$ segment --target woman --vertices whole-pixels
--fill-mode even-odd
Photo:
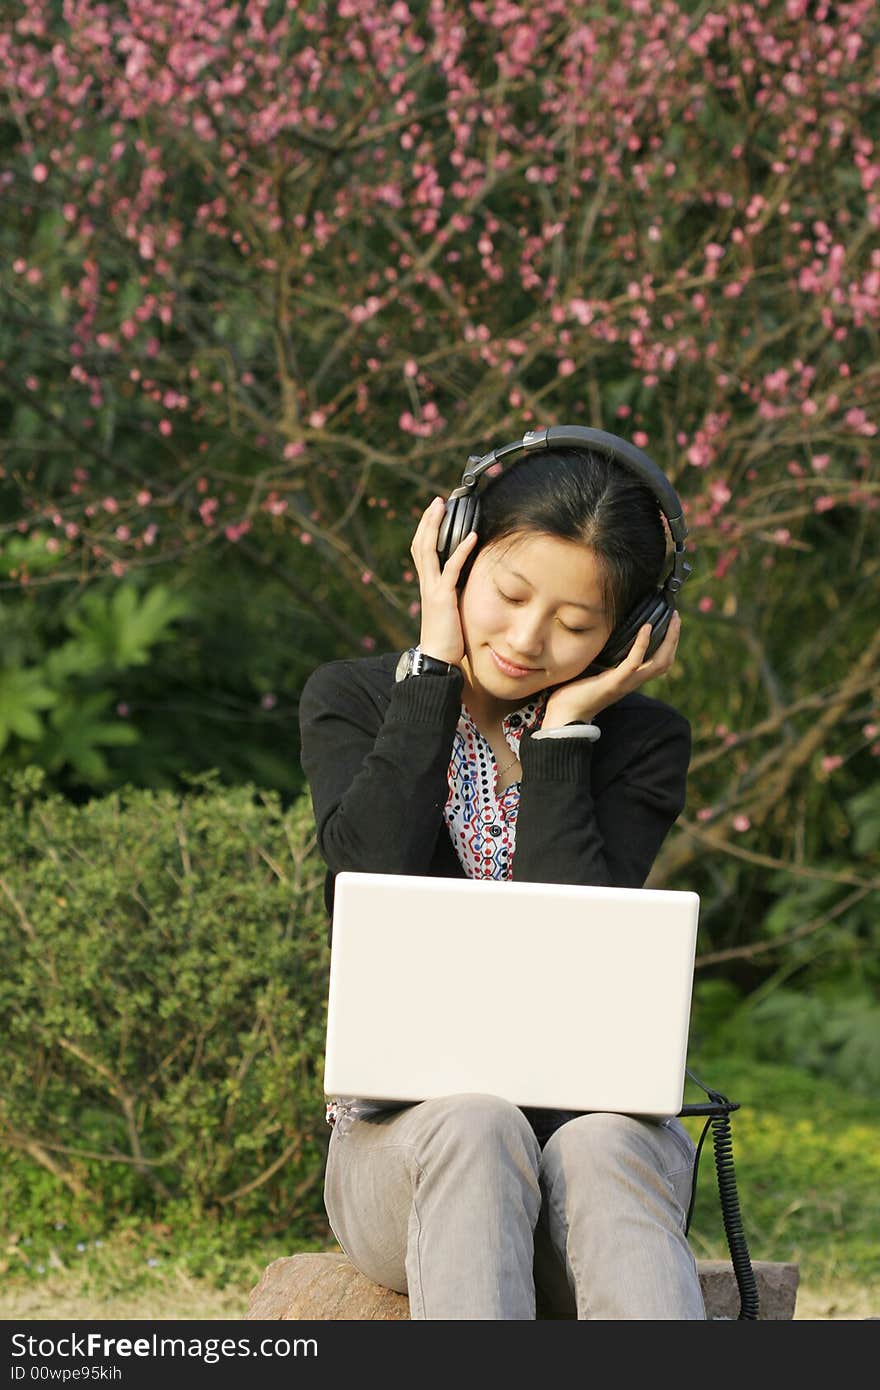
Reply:
[[[671,669],[681,622],[675,612],[656,651],[649,623],[640,627],[629,652],[607,670],[602,661],[623,621],[658,587],[667,562],[661,505],[644,479],[600,449],[554,448],[517,461],[485,486],[475,528],[448,554],[440,540],[446,509],[439,497],[423,513],[411,546],[421,590],[421,639],[411,652],[327,663],[309,677],[301,701],[302,763],[310,784],[331,912],[333,876],[342,870],[642,887],[661,844],[683,806],[690,747],[689,725],[675,710],[639,692],[641,686]],[[434,1319],[531,1319],[540,1316],[612,1319],[702,1319],[705,1315],[696,1266],[684,1232],[695,1158],[693,1142],[678,1119],[659,1123],[616,1114],[525,1111],[496,1096],[459,1094],[396,1108],[349,1098],[333,1098],[324,1199],[332,1231],[354,1264],[372,1280],[409,1295],[411,1317]]]

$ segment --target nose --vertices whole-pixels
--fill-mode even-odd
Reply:
[[[544,646],[543,619],[536,611],[527,608],[519,611],[510,625],[508,632],[508,639],[511,657],[521,657],[525,659],[534,659],[542,653]]]

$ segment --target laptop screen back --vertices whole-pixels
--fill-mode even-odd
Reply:
[[[699,905],[696,893],[654,889],[626,889],[342,872],[336,877],[324,1077],[325,1094],[397,1102],[470,1092],[500,1095],[521,1106],[616,1112],[665,1117],[678,1113],[683,1095]]]

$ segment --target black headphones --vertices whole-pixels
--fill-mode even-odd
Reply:
[[[692,569],[685,557],[685,541],[687,534],[681,501],[663,472],[644,452],[624,439],[603,431],[581,426],[552,426],[542,430],[526,432],[521,439],[495,449],[483,456],[471,455],[459,486],[448,497],[438,537],[437,550],[442,568],[462,540],[477,524],[479,514],[478,483],[493,465],[524,453],[553,448],[588,448],[630,468],[655,496],[667,523],[673,543],[672,565],[664,581],[617,626],[593,664],[598,667],[612,667],[624,659],[643,624],[650,623],[653,629],[647,652],[649,657],[662,642],[675,609],[677,595]]]

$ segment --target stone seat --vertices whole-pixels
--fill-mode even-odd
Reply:
[[[302,1253],[277,1259],[270,1263],[249,1296],[246,1320],[409,1320],[409,1304],[406,1296],[375,1284],[359,1272],[342,1252]],[[793,1320],[799,1276],[798,1264],[752,1260],[759,1300],[759,1320]],[[740,1311],[740,1296],[732,1264],[726,1261],[703,1260],[697,1264],[708,1320],[736,1320]]]

